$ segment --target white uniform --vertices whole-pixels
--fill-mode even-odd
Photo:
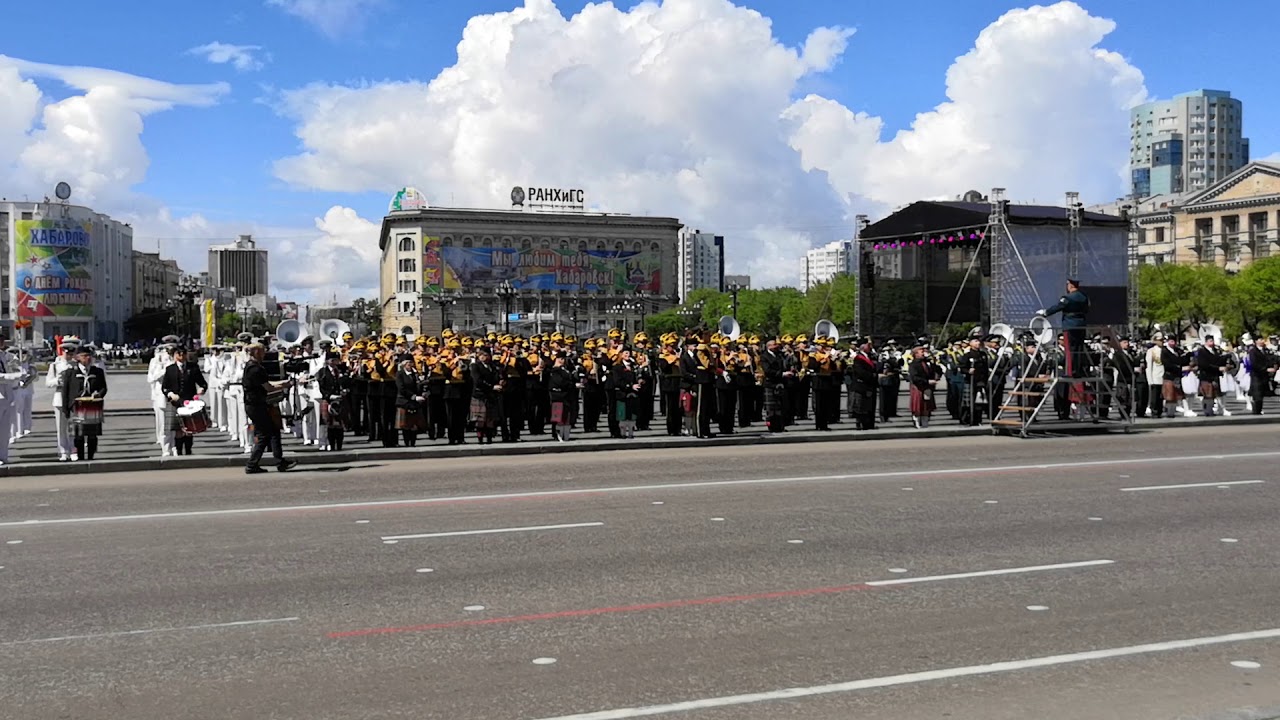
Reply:
[[[228,435],[239,444],[244,452],[248,452],[251,448],[248,437],[247,420],[243,405],[243,389],[241,383],[245,361],[244,351],[235,351],[223,366],[221,374],[225,388],[225,403],[227,411]]]
[[[6,350],[0,350],[0,429],[9,428],[13,421],[13,414],[15,406],[16,388],[23,375],[14,356]],[[9,457],[9,443],[0,441],[0,464],[7,462]]]
[[[63,414],[63,394],[60,385],[60,380],[65,371],[71,368],[74,363],[70,362],[63,356],[59,356],[50,364],[46,378],[46,387],[54,390],[52,401],[53,415],[55,422],[56,440],[60,460],[66,462],[75,451],[74,444],[70,435],[68,417]]]
[[[23,374],[17,385],[15,392],[16,396],[14,418],[12,434],[15,441],[31,432],[32,426],[32,407],[34,392],[33,382],[36,376],[36,372],[28,354],[27,358],[18,361],[19,369]]]
[[[319,357],[308,360],[308,370],[309,382],[302,388],[302,392],[311,409],[309,413],[303,418],[303,432],[304,442],[309,445],[324,444],[320,439],[320,415],[319,406],[320,394],[318,382],[314,379],[319,372],[326,365],[325,354],[322,350]]]
[[[212,408],[212,421],[215,427],[225,431],[227,427],[226,396],[226,385],[222,376],[222,371],[228,357],[224,352],[210,358],[209,369],[205,372],[207,380],[210,386],[208,391]]]
[[[148,373],[148,379],[155,421],[156,442],[162,447],[162,456],[177,455],[172,442],[173,434],[166,425],[165,412],[167,401],[163,394],[162,387],[165,371],[172,361],[168,352],[158,348],[149,364]]]

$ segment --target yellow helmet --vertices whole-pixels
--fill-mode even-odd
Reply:
[[[795,342],[795,338],[789,334],[785,334],[781,336],[780,341],[785,344],[790,344]]]
[[[795,342],[802,344],[808,342],[808,336],[804,334],[799,334],[795,336]]]
[[[457,339],[451,336],[446,343],[446,347],[453,350],[456,350],[460,348],[462,343]]]
[[[464,347],[469,348],[473,347],[474,341],[469,337],[463,337],[460,344]]]
[[[572,335],[567,335],[563,338],[565,343],[570,345],[574,345],[578,342],[576,336]]]
[[[362,339],[357,341],[352,345],[352,349],[356,351],[365,351],[367,346],[366,341]]]
[[[489,332],[485,337],[485,339],[492,342],[497,340],[498,336],[496,332]]]
[[[552,333],[549,338],[551,342],[564,342],[564,336],[561,332],[557,331]]]
[[[596,340],[593,338],[587,338],[583,343],[583,347],[588,350],[593,349],[596,345]]]
[[[455,334],[452,328],[444,328],[441,333],[441,337],[447,340],[447,339],[452,338]]]
[[[440,342],[436,337],[432,336],[426,339],[424,344],[428,347],[435,348],[439,346]]]
[[[760,335],[752,334],[748,339],[749,344],[754,345],[759,345],[762,341]]]
[[[612,328],[608,330],[607,335],[609,339],[621,339],[623,335],[622,331],[617,328]]]
[[[535,334],[528,339],[532,343],[541,343],[543,339],[543,336],[539,334]]]

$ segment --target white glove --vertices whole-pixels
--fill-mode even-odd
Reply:
[[[1043,309],[1036,311],[1036,316],[1041,317],[1046,317],[1047,315],[1046,311]]]

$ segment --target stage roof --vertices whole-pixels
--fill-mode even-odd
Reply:
[[[990,205],[986,203],[939,201],[918,201],[865,228],[860,235],[861,239],[876,239],[915,236],[986,225],[990,214]],[[1069,225],[1065,207],[1011,204],[1007,206],[1008,221],[1010,225]],[[1081,211],[1081,225],[1095,227],[1128,227],[1128,221],[1119,217],[1091,212]]]

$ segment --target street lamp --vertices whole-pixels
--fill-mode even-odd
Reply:
[[[180,332],[190,338],[194,337],[194,323],[192,310],[197,296],[201,293],[201,288],[194,277],[188,275],[180,278],[176,287],[175,295],[166,302],[166,307],[172,310],[181,309],[180,314],[181,320],[176,322],[180,327]]]
[[[691,306],[685,306],[676,312],[685,319],[686,328],[688,328],[691,322],[694,318],[698,318],[698,323],[700,326],[705,301],[701,300]]]
[[[504,325],[504,333],[509,333],[510,325],[511,304],[512,298],[519,292],[509,280],[503,280],[495,289],[496,295],[504,301],[504,311],[503,317]]]
[[[621,329],[627,330],[627,319],[630,314],[635,311],[642,310],[642,304],[634,300],[627,300],[613,305],[610,309],[610,313],[622,316]]]
[[[740,284],[735,282],[733,283],[729,283],[728,290],[731,294],[732,300],[732,316],[736,322],[737,318],[738,306],[738,293],[745,288]]]

